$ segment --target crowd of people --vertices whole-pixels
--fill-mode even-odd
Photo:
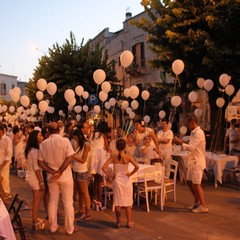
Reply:
[[[107,209],[103,204],[102,194],[103,182],[106,176],[113,181],[113,199],[118,229],[121,225],[121,207],[125,207],[127,219],[127,225],[130,229],[133,225],[131,214],[131,207],[133,203],[132,184],[130,178],[138,169],[137,159],[159,159],[163,161],[172,159],[172,144],[173,140],[187,150],[192,151],[191,159],[193,163],[188,174],[189,186],[195,201],[191,209],[197,212],[208,212],[204,198],[201,182],[203,171],[205,167],[205,137],[195,118],[188,118],[187,125],[192,132],[189,144],[184,143],[180,138],[174,138],[172,131],[169,127],[167,118],[161,120],[161,130],[157,132],[150,128],[145,126],[144,122],[140,120],[134,121],[134,127],[124,132],[121,126],[112,132],[106,121],[101,121],[95,126],[88,120],[79,122],[73,121],[64,124],[61,120],[47,124],[43,126],[32,123],[28,123],[21,126],[0,125],[0,165],[1,185],[3,189],[3,198],[10,198],[11,194],[9,178],[9,171],[11,162],[18,170],[26,170],[26,182],[33,194],[32,208],[33,230],[41,229],[45,227],[44,221],[39,215],[40,206],[43,200],[50,226],[50,232],[55,233],[58,228],[58,205],[60,193],[64,207],[65,227],[66,233],[71,235],[79,229],[74,224],[75,217],[82,221],[91,219],[91,207],[97,211]],[[108,166],[111,162],[114,166],[114,173],[109,173]],[[133,164],[134,170],[128,173],[128,163]],[[78,209],[74,209],[73,200],[78,200]],[[168,167],[166,167],[166,178],[169,174]]]

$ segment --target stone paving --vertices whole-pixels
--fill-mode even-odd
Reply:
[[[209,209],[209,213],[201,214],[195,214],[190,212],[187,207],[192,204],[192,198],[186,185],[179,183],[177,185],[177,203],[173,202],[171,195],[165,202],[164,211],[161,211],[159,207],[152,205],[148,214],[143,201],[140,207],[133,205],[133,214],[134,226],[131,230],[124,226],[119,229],[114,228],[115,216],[111,209],[104,211],[92,211],[93,218],[85,222],[76,222],[76,226],[79,226],[79,231],[70,237],[66,235],[64,229],[63,211],[61,203],[59,207],[61,214],[59,221],[60,227],[56,234],[50,234],[47,229],[35,231],[31,230],[31,210],[22,210],[21,214],[26,233],[27,239],[41,240],[46,239],[52,240],[59,239],[75,239],[90,240],[94,239],[115,240],[168,240],[182,239],[187,240],[227,240],[240,239],[240,191],[233,189],[221,186],[214,188],[211,184],[207,183],[204,187],[207,202]],[[11,176],[12,195],[17,193],[24,199],[26,204],[31,207],[32,194],[24,180],[19,178],[12,171]],[[41,218],[46,216],[46,215],[42,206],[40,213]],[[12,200],[7,200],[7,206]],[[124,220],[126,214],[123,212]],[[17,239],[20,239],[17,232]]]

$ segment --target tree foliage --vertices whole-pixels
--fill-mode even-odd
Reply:
[[[89,94],[96,94],[97,86],[93,79],[93,72],[98,69],[103,69],[106,74],[106,78],[112,85],[112,89],[111,96],[115,97],[118,91],[119,91],[117,82],[119,82],[115,76],[115,61],[108,62],[108,56],[107,52],[103,52],[103,49],[97,46],[94,49],[90,48],[90,43],[83,45],[83,40],[79,47],[72,32],[70,34],[70,40],[66,39],[65,43],[61,46],[57,43],[53,45],[53,47],[48,49],[48,55],[44,55],[39,61],[39,65],[35,69],[34,75],[27,85],[27,91],[31,101],[36,103],[38,102],[35,95],[38,90],[37,87],[37,83],[38,79],[43,78],[48,82],[52,82],[56,83],[58,89],[56,94],[52,98],[44,91],[44,99],[48,98],[54,105],[56,111],[60,109],[64,110],[66,113],[67,107],[67,103],[64,98],[64,91],[70,88],[74,90],[76,86],[80,85],[83,86],[84,90],[89,92]],[[79,105],[80,99],[76,98]]]
[[[147,32],[148,32],[148,41],[150,50],[156,54],[156,58],[151,60],[151,64],[155,67],[161,67],[171,74],[171,64],[176,59],[182,59],[185,64],[185,68],[184,73],[180,75],[182,85],[182,89],[186,90],[186,88],[190,89],[196,86],[196,77],[211,78],[217,85],[219,76],[224,72],[232,76],[233,82],[240,76],[240,33],[239,29],[240,25],[240,1],[238,0],[179,0],[172,1],[168,0],[163,1],[155,0],[142,0],[141,4],[144,6],[148,14],[149,18],[141,18],[139,22],[133,22],[133,24]]]

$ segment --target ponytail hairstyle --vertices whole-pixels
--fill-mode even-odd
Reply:
[[[116,142],[116,147],[118,151],[118,160],[120,161],[121,160],[121,156],[120,152],[124,150],[126,146],[126,141],[123,139],[118,139]]]

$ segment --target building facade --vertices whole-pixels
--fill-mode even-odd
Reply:
[[[6,101],[11,101],[11,99],[9,95],[9,90],[12,89],[17,86],[17,77],[15,76],[8,75],[0,73],[0,98],[1,102]]]

